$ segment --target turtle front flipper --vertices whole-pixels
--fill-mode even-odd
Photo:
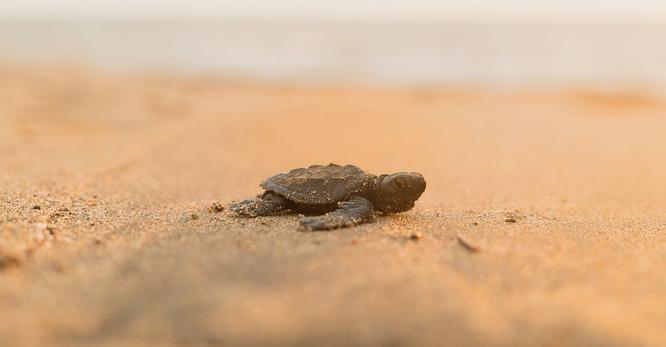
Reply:
[[[338,204],[339,208],[322,216],[308,217],[301,218],[300,224],[308,230],[314,231],[319,230],[329,230],[353,226],[369,221],[372,217],[373,209],[372,203],[363,197],[356,196],[349,200]]]
[[[289,204],[288,200],[280,195],[271,192],[267,192],[257,199],[250,199],[232,203],[229,207],[230,210],[240,215],[247,217],[254,217],[272,215],[287,209]]]

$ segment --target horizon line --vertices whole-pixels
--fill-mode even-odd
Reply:
[[[77,14],[73,15],[53,14],[17,14],[0,18],[0,22],[15,21],[120,21],[196,21],[209,22],[216,21],[239,22],[273,22],[277,23],[298,22],[314,22],[333,23],[340,22],[399,23],[422,22],[426,24],[438,23],[438,22],[455,24],[459,23],[480,24],[530,24],[583,25],[623,25],[666,26],[666,18],[649,17],[651,18],[587,17],[580,16],[574,17],[549,17],[531,16],[527,18],[520,16],[461,16],[457,15],[447,16],[350,16],[323,16],[319,15],[277,16],[245,15],[240,16],[210,15],[193,14],[189,15],[171,15],[159,14],[155,15],[137,14]]]

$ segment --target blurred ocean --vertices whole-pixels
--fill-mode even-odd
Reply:
[[[489,86],[503,87],[540,86],[556,86],[633,87],[666,89],[666,26],[562,25],[410,22],[281,22],[243,21],[230,22],[156,21],[0,21],[0,63],[80,63],[107,69],[153,71],[169,71],[187,74],[210,74],[232,78],[278,81],[325,82],[353,82],[406,85]]]

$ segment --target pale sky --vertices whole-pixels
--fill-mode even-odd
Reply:
[[[327,1],[305,0],[0,0],[0,18],[21,17],[178,17],[249,18],[298,18],[333,19],[356,18],[461,19],[530,19],[534,20],[549,19],[555,20],[584,19],[666,22],[666,0],[460,0],[331,0]]]

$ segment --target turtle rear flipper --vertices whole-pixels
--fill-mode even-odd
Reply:
[[[230,210],[246,217],[253,217],[273,215],[284,210],[288,209],[289,203],[287,199],[278,194],[267,192],[256,199],[250,199],[232,203],[229,207]]]
[[[353,226],[369,221],[373,212],[373,207],[370,201],[362,197],[357,196],[347,201],[339,203],[339,208],[322,216],[308,217],[301,218],[300,224],[304,226],[308,230],[312,231],[321,230],[329,230]]]

